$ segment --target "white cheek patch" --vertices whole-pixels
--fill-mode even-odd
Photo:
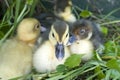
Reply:
[[[89,33],[88,34],[88,38],[87,36],[86,40],[90,40],[90,39],[92,36],[92,32],[91,32]]]
[[[64,35],[62,37],[62,41],[65,46],[67,46],[69,41],[69,32],[68,34],[69,30],[69,27],[66,23],[66,29]],[[67,38],[66,36],[67,34]]]

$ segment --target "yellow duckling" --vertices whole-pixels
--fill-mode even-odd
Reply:
[[[74,36],[76,37],[76,41],[71,44],[70,46],[70,50],[72,54],[83,54],[82,59],[82,61],[86,61],[90,60],[93,56],[94,46],[91,40],[91,39],[93,35],[93,27],[92,29],[91,24],[89,21],[83,20],[79,20],[81,21],[76,21],[73,25],[73,31],[72,31]]]
[[[70,0],[56,0],[54,8],[54,14],[58,17],[64,20],[64,21],[72,23],[76,21],[76,17],[75,16],[72,12],[72,1]]]
[[[69,37],[69,27],[65,22],[61,21],[57,21],[53,23],[51,27],[51,29],[48,35],[47,34],[47,38],[45,41],[45,38],[44,40],[45,36],[42,37],[43,42],[42,43],[39,47],[38,45],[38,48],[35,53],[33,57],[33,65],[37,72],[44,73],[48,72],[55,71],[56,67],[60,64],[64,64],[65,61],[68,56],[69,58],[70,54],[68,48],[66,47]]]
[[[0,49],[0,80],[7,80],[13,78],[22,76],[31,72],[32,66],[32,59],[34,44],[40,32],[40,24],[36,19],[32,18],[25,18],[27,19],[23,19],[18,26],[17,31],[17,35],[14,37],[5,41],[1,46]]]

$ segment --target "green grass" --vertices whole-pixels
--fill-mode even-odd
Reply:
[[[31,73],[30,75],[24,76],[27,80],[28,79],[32,76],[36,79],[40,78],[38,79],[56,80],[60,79],[67,80],[73,79],[84,80],[82,79],[91,80],[97,79],[99,80],[103,79],[104,80],[109,80],[111,79],[116,80],[120,79],[120,20],[119,20],[116,18],[111,18],[112,16],[110,15],[119,10],[120,10],[120,8],[114,10],[109,13],[107,14],[109,15],[96,15],[93,13],[87,10],[83,10],[76,6],[74,6],[74,11],[80,10],[81,12],[81,14],[80,14],[76,12],[75,13],[77,16],[77,18],[86,17],[90,17],[95,18],[98,23],[103,27],[103,31],[105,30],[106,35],[105,36],[105,42],[106,40],[104,54],[101,56],[99,56],[96,52],[94,53],[95,55],[94,59],[90,60],[90,61],[83,64],[80,60],[79,59],[80,56],[78,55],[72,55],[66,62],[64,65],[60,65],[57,67],[57,71],[52,73],[46,74]],[[4,42],[4,40],[5,40],[13,34],[15,30],[17,25],[24,17],[28,17],[32,16],[35,12],[35,8],[37,5],[38,0],[32,1],[34,0],[26,0],[26,2],[25,2],[22,0],[3,0],[7,2],[5,2],[4,6],[8,6],[6,8],[6,12],[5,12],[3,17],[0,21],[0,44]],[[80,61],[80,62],[75,63],[71,63],[74,57],[77,56],[77,59],[74,59]],[[41,5],[44,10],[46,10],[44,6],[45,5]],[[14,21],[12,22],[11,20],[13,19]],[[40,2],[39,2],[40,4],[42,3]],[[15,78],[14,80],[16,80]]]

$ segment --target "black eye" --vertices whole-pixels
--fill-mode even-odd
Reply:
[[[54,37],[55,37],[53,32],[52,35]]]
[[[87,31],[85,29],[81,29],[80,32],[81,36],[82,35]]]
[[[68,32],[66,35],[67,38],[68,34]]]
[[[40,27],[39,23],[38,25],[37,23],[34,28],[36,29],[34,30],[38,30]]]

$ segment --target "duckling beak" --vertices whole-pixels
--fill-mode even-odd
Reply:
[[[69,38],[69,40],[67,44],[67,46],[71,45],[72,43],[76,41],[76,36],[72,34]]]
[[[40,27],[41,33],[42,33],[48,30],[43,26]]]
[[[64,45],[61,43],[57,43],[55,51],[56,58],[60,61],[64,58]]]

